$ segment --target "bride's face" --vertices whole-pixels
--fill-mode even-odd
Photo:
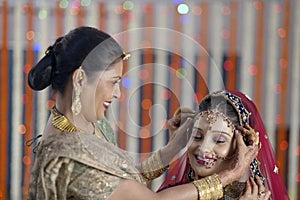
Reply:
[[[234,132],[233,127],[228,125],[228,123],[222,115],[216,116],[215,121],[207,121],[207,113],[202,116],[200,114],[196,116],[196,120],[192,132],[192,142],[188,149],[188,155],[191,166],[195,172],[198,176],[203,177],[211,175],[230,168],[232,166],[235,149],[235,145]]]

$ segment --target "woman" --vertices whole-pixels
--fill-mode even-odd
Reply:
[[[114,99],[120,96],[119,84],[122,76],[122,63],[128,56],[124,54],[118,43],[109,35],[94,28],[86,27],[80,27],[60,38],[47,50],[45,55],[29,73],[28,80],[30,87],[35,90],[41,90],[50,85],[56,93],[56,104],[51,111],[51,114],[40,141],[36,149],[36,159],[33,167],[29,192],[30,199],[143,199],[188,199],[195,200],[204,193],[213,200],[223,196],[222,187],[239,178],[245,171],[250,161],[245,166],[243,159],[252,160],[258,152],[258,146],[254,144],[248,147],[243,144],[241,135],[237,135],[239,155],[237,157],[238,161],[232,170],[215,174],[204,179],[188,184],[169,189],[155,194],[144,185],[146,181],[154,179],[165,171],[169,162],[187,143],[186,129],[191,125],[193,119],[189,118],[175,131],[173,139],[164,147],[136,168],[130,157],[105,137],[95,122],[104,120],[104,113]]]
[[[259,113],[254,103],[242,93],[237,91],[221,91],[206,96],[201,102],[199,106],[199,114],[196,115],[192,133],[193,140],[186,153],[181,157],[176,165],[170,171],[160,190],[177,185],[184,184],[231,168],[233,162],[235,162],[234,157],[236,148],[235,143],[234,130],[238,129],[245,135],[251,135],[252,141],[260,141],[261,148],[258,155],[257,159],[254,159],[250,166],[250,170],[246,173],[239,180],[224,188],[224,199],[268,199],[271,193],[271,198],[280,200],[289,199],[286,189],[278,172],[276,161],[261,118]],[[245,143],[248,145],[253,143],[245,137]]]

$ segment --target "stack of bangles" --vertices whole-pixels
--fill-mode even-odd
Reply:
[[[219,180],[217,173],[212,175],[192,182],[193,184],[196,188],[198,192],[198,200],[202,200],[219,199],[223,197],[223,190],[221,182],[220,178]]]
[[[162,175],[169,167],[169,165],[165,166],[163,165],[159,151],[157,151],[151,156],[147,159],[141,163],[142,171],[142,176],[148,181],[154,180],[155,179]]]

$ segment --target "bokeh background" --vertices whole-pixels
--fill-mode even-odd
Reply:
[[[31,169],[34,156],[32,152],[33,146],[26,146],[25,142],[42,132],[54,101],[48,88],[38,93],[30,90],[26,82],[27,73],[50,45],[60,36],[76,27],[84,25],[96,27],[116,37],[127,52],[131,52],[132,56],[125,64],[125,72],[122,84],[122,97],[112,105],[106,116],[112,123],[120,147],[129,151],[137,159],[144,159],[144,153],[155,151],[168,142],[168,136],[165,126],[166,119],[172,116],[178,106],[186,106],[196,109],[198,103],[207,92],[225,88],[241,90],[255,101],[261,113],[278,161],[278,167],[288,189],[291,199],[299,199],[299,160],[300,148],[299,144],[300,60],[300,0],[131,0],[125,1],[115,0],[3,0],[0,3],[0,55],[0,98],[0,129],[0,199],[26,199]],[[152,184],[153,190],[157,188],[163,177]]]

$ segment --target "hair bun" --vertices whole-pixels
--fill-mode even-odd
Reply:
[[[52,72],[52,67],[53,69],[52,62],[52,58],[53,54],[51,53],[45,55],[30,71],[28,75],[28,83],[31,88],[35,90],[42,90],[51,84]]]

